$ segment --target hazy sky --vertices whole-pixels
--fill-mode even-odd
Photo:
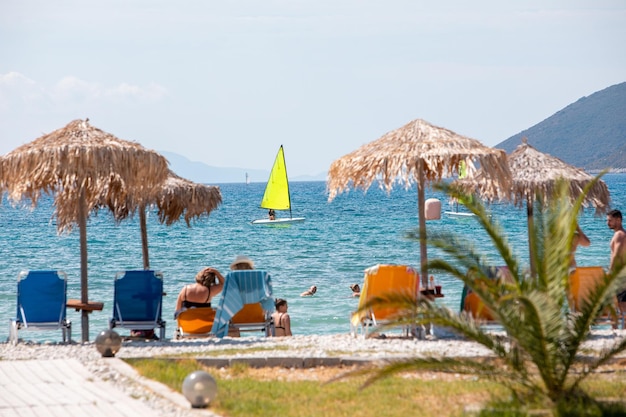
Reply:
[[[626,1],[618,0],[467,1],[463,0],[295,0],[179,1],[139,0],[2,0],[0,4],[0,155],[74,120],[89,117],[93,125],[122,138],[136,141],[152,149],[169,151],[215,166],[269,170],[280,144],[285,146],[289,176],[323,173],[333,160],[418,117],[493,145],[539,122],[577,99],[626,80]]]

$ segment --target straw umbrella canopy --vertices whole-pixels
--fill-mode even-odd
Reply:
[[[149,258],[147,232],[146,209],[148,205],[156,205],[160,222],[169,226],[178,221],[183,217],[188,227],[194,218],[199,218],[204,215],[208,215],[222,203],[222,195],[219,187],[199,184],[180,177],[170,170],[167,179],[158,187],[154,189],[149,198],[143,200],[136,204],[129,200],[127,207],[137,207],[139,211],[142,245],[143,265],[144,269],[149,269]],[[117,220],[131,213],[129,211],[125,213],[118,212]],[[112,202],[107,200],[107,204],[113,211]]]
[[[463,180],[458,183],[468,191],[475,192],[483,198],[491,200],[495,199],[508,200],[518,207],[522,207],[525,202],[527,210],[529,249],[531,273],[534,274],[533,237],[534,222],[533,207],[538,198],[546,204],[556,192],[558,182],[564,179],[569,187],[570,197],[572,201],[576,200],[581,194],[586,186],[593,181],[594,177],[582,170],[548,154],[540,152],[527,143],[527,138],[523,137],[521,144],[507,158],[512,178],[510,190],[501,190],[495,195],[481,186],[482,182],[470,183]],[[585,206],[594,206],[597,214],[604,212],[609,207],[610,195],[606,182],[600,180],[596,182],[588,192],[583,202]],[[480,171],[475,175],[479,179],[483,177],[484,173]]]
[[[488,174],[483,186],[496,195],[498,189],[507,187],[510,176],[504,151],[487,147],[477,140],[466,137],[444,128],[433,125],[421,119],[417,119],[400,128],[387,133],[381,137],[334,161],[331,165],[328,173],[327,188],[329,192],[329,201],[333,200],[336,196],[352,187],[367,190],[375,180],[389,193],[396,182],[404,185],[407,190],[413,182],[417,183],[421,273],[423,286],[428,284],[425,213],[425,186],[458,173],[462,160],[468,169],[468,178],[472,177],[477,163]]]
[[[4,183],[3,164],[4,164],[3,160],[3,156],[0,155],[0,205],[2,202],[2,200],[4,188]]]
[[[168,161],[156,152],[144,148],[136,142],[125,141],[90,125],[87,119],[73,121],[64,127],[17,148],[3,157],[3,182],[10,199],[17,202],[28,198],[35,207],[42,193],[53,194],[58,232],[69,231],[77,224],[80,234],[81,274],[81,303],[88,303],[87,250],[86,221],[90,211],[98,208],[104,196],[111,202],[114,210],[127,210],[122,206],[128,199],[128,195],[134,196],[134,201],[139,202],[150,194],[152,190],[166,179],[168,172]],[[81,319],[82,325],[82,340],[87,342],[89,335],[87,311],[83,310]]]

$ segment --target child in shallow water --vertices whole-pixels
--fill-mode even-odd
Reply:
[[[360,297],[361,290],[359,285],[356,283],[353,284],[349,286],[352,291],[352,297]]]
[[[290,317],[287,311],[288,307],[286,299],[277,298],[275,302],[276,312],[272,314],[272,319],[274,324],[276,337],[292,336],[290,324]]]

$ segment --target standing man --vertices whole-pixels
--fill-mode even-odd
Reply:
[[[610,259],[610,272],[621,268],[623,273],[619,275],[626,274],[626,269],[623,268],[626,264],[626,232],[623,227],[622,222],[622,213],[618,210],[612,210],[607,213],[607,226],[615,232],[610,243],[611,256]],[[626,313],[626,289],[622,288],[617,295],[618,307],[623,318]],[[622,328],[626,327],[626,323],[623,323]]]

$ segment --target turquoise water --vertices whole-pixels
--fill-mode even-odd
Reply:
[[[237,254],[245,254],[255,260],[257,268],[267,270],[272,274],[275,296],[288,299],[294,334],[322,334],[345,333],[349,331],[348,313],[356,308],[357,299],[350,297],[349,284],[362,281],[363,270],[378,263],[408,264],[419,268],[419,244],[404,237],[407,231],[415,230],[417,225],[416,189],[397,188],[389,196],[374,186],[365,194],[360,190],[348,192],[328,204],[324,181],[292,183],[293,216],[305,216],[306,222],[285,226],[262,226],[249,224],[253,219],[266,217],[266,211],[258,208],[265,184],[221,184],[224,204],[208,217],[196,222],[189,228],[182,222],[169,227],[159,224],[155,211],[148,214],[148,233],[151,268],[163,271],[165,292],[163,317],[167,320],[167,338],[172,337],[175,323],[172,317],[177,294],[184,284],[193,282],[195,274],[203,266],[214,266],[224,273]],[[11,206],[5,199],[0,207],[0,324],[0,342],[8,337],[9,319],[16,314],[16,279],[19,271],[29,269],[63,269],[68,275],[68,298],[80,298],[80,263],[78,230],[58,236],[52,215],[51,199],[47,198],[35,209]],[[118,271],[142,268],[140,235],[138,217],[115,224],[108,212],[103,210],[90,217],[87,230],[88,242],[89,299],[105,302],[104,310],[90,314],[90,340],[106,327],[112,312],[113,278]],[[579,223],[592,242],[590,247],[578,249],[577,259],[579,265],[608,265],[611,231],[606,226],[604,216],[595,217],[591,209],[582,215]],[[507,204],[491,205],[493,217],[504,226],[517,253],[523,261],[527,260],[526,211]],[[428,231],[452,230],[468,235],[496,263],[500,263],[475,220],[449,217],[444,214],[440,220],[426,222]],[[626,175],[612,174],[604,177],[610,190],[614,207],[626,212]],[[449,276],[439,276],[446,297],[438,301],[458,310],[462,286]],[[60,340],[60,332],[20,332],[21,337],[33,340]],[[68,316],[73,321],[73,338],[80,341],[80,315],[68,309]],[[302,298],[298,295],[314,283],[319,289],[314,297]],[[426,198],[441,198],[443,211],[451,209],[443,196],[428,189]],[[440,256],[435,250],[429,249],[429,258]]]

